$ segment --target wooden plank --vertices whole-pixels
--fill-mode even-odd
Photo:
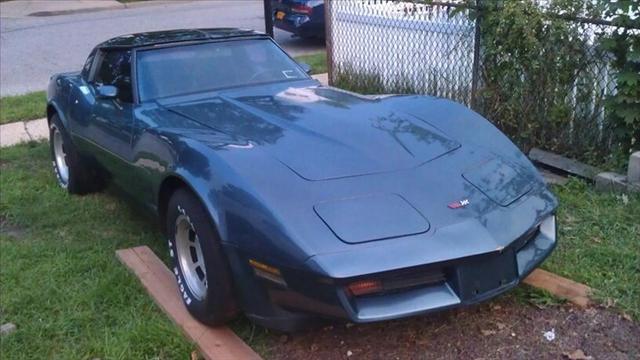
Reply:
[[[545,151],[537,148],[532,148],[529,153],[529,158],[533,161],[548,167],[554,168],[573,175],[588,179],[593,179],[597,174],[601,172],[598,168],[585,164],[575,160],[564,157],[560,155]]]
[[[190,315],[183,304],[174,276],[159,258],[147,246],[141,246],[116,251],[117,258],[136,275],[158,306],[169,316],[172,321],[178,325],[186,336],[197,345],[205,359],[261,359],[261,357],[256,353],[231,330],[227,327],[211,327],[201,324]]]
[[[565,185],[569,180],[568,178],[554,173],[550,171],[546,170],[542,168],[538,168],[538,170],[546,183],[548,184]]]
[[[524,279],[524,283],[537,288],[545,290],[557,297],[567,300],[581,307],[587,307],[591,304],[590,296],[592,289],[585,285],[549,272],[541,269],[535,269],[528,277]]]

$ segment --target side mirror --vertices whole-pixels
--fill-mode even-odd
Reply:
[[[311,66],[309,64],[303,63],[299,63],[299,65],[305,72],[306,73],[310,75],[312,70]]]
[[[107,99],[113,99],[117,97],[118,93],[118,89],[116,86],[110,85],[102,85],[97,88],[97,96],[98,98]]]

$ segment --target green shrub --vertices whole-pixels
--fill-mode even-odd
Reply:
[[[613,56],[612,66],[617,73],[616,84],[616,94],[608,98],[607,105],[610,116],[609,130],[613,135],[613,146],[625,161],[629,153],[640,149],[640,2],[628,1],[606,2],[606,16],[613,18],[612,23],[622,26],[616,31],[603,37],[602,44]]]
[[[574,1],[552,1],[549,10],[543,9],[532,0],[522,1],[492,2],[480,11],[480,20],[482,77],[478,97],[478,110],[490,119],[526,151],[533,147],[539,147],[591,162],[601,162],[609,155],[612,133],[600,130],[607,127],[609,120],[604,111],[607,88],[606,52],[593,40],[593,25],[556,16],[557,13],[574,14]]]

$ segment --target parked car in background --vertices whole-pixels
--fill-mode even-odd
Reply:
[[[273,0],[272,3],[274,26],[285,31],[290,32],[301,37],[308,38],[312,37],[321,38],[325,37],[324,0]]]
[[[192,29],[128,35],[109,40],[95,47],[82,71],[52,76],[47,94],[52,164],[60,185],[71,193],[86,193],[111,183],[158,216],[168,240],[168,250],[184,304],[197,319],[208,324],[222,324],[241,311],[258,324],[290,332],[318,319],[341,319],[361,323],[398,318],[482,302],[513,288],[551,253],[556,244],[555,211],[558,203],[526,156],[491,123],[460,103],[424,96],[365,96],[320,84],[264,34],[240,29]]]

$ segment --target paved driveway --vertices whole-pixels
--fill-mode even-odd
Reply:
[[[264,27],[262,0],[199,1],[180,1],[136,8],[109,10],[97,12],[45,17],[3,18],[0,24],[0,96],[11,95],[45,89],[50,75],[57,72],[79,70],[93,46],[102,41],[117,35],[135,32],[160,30],[173,28],[214,27],[234,27],[251,28],[263,31]],[[289,34],[276,29],[275,37],[277,42],[293,55],[321,51],[325,48],[321,42],[292,38]]]

